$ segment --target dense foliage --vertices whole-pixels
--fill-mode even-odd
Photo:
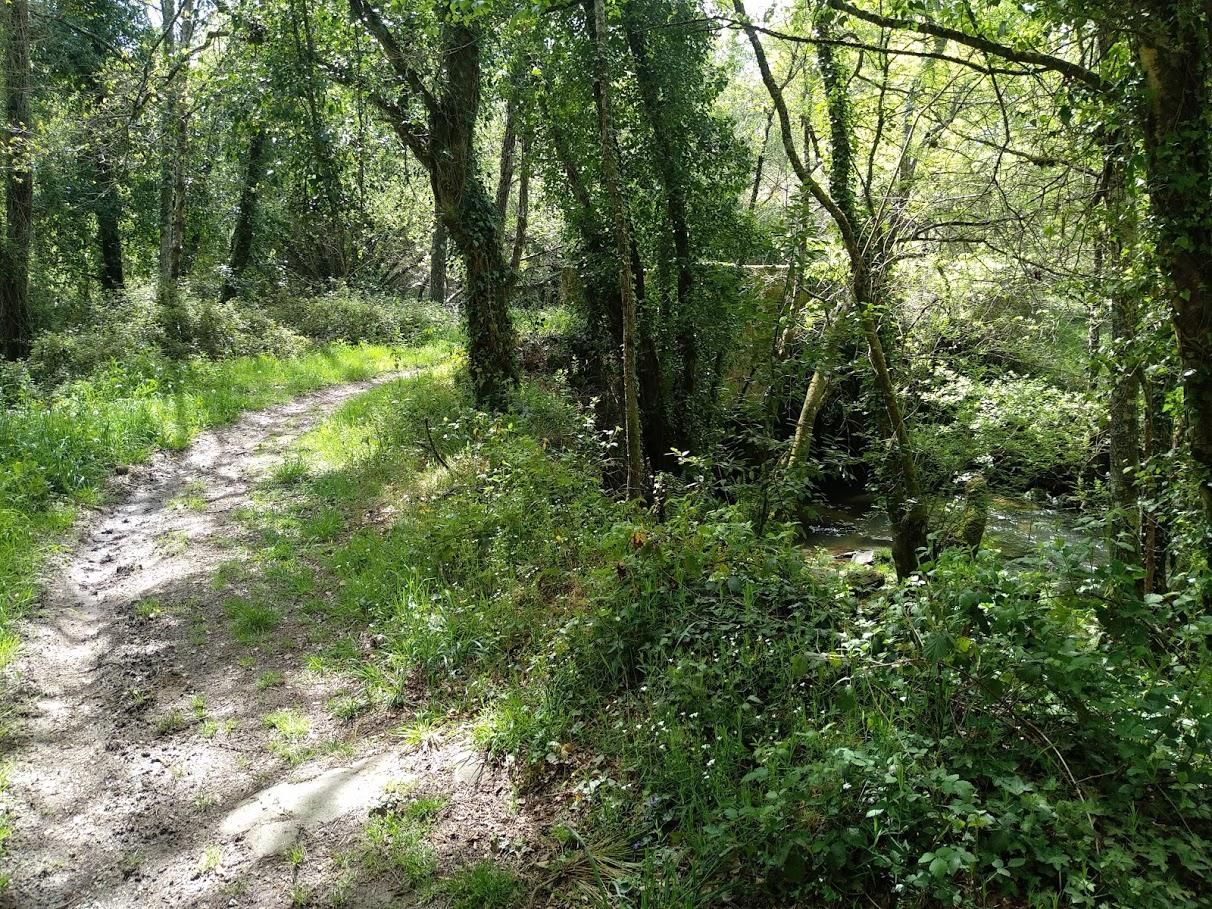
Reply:
[[[872,905],[1199,907],[1212,887],[1212,690],[1207,672],[1212,610],[1212,10],[1197,2],[881,0],[501,2],[386,0],[5,0],[0,6],[4,227],[0,255],[0,663],[20,646],[12,621],[38,599],[37,572],[114,470],[186,444],[202,429],[308,390],[417,365],[426,371],[359,396],[304,440],[249,519],[273,568],[307,577],[308,607],[341,631],[316,664],[358,673],[364,689],[346,712],[414,710],[414,723],[469,723],[480,745],[552,805],[553,829],[526,887],[487,864],[446,894],[469,905],[490,889],[503,906],[533,897],[623,906]],[[299,604],[302,588],[276,589],[267,570],[264,594]]]

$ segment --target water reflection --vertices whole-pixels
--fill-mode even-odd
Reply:
[[[1023,556],[1043,544],[1050,544],[1059,539],[1066,543],[1088,545],[1092,542],[1089,532],[1079,526],[1080,516],[1076,513],[1055,508],[1024,498],[999,497],[994,498],[990,508],[984,541],[985,547],[996,548],[1011,557]],[[836,555],[885,548],[891,546],[891,528],[886,512],[871,493],[863,493],[836,498],[819,506],[816,517],[807,528],[806,547],[827,549]]]

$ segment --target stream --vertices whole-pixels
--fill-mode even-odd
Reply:
[[[995,496],[991,502],[983,547],[1000,549],[1006,556],[1019,557],[1058,539],[1069,544],[1094,545],[1096,552],[1102,544],[1091,538],[1090,533],[1079,526],[1080,514],[1052,507],[1030,499]],[[834,497],[817,508],[817,518],[809,525],[805,544],[806,548],[823,548],[838,556],[853,552],[888,548],[891,544],[890,523],[886,512],[873,493],[862,492]]]

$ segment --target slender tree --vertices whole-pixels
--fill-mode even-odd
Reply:
[[[264,128],[257,124],[249,138],[245,160],[245,172],[237,207],[235,224],[231,236],[228,265],[220,294],[220,302],[227,302],[239,294],[242,277],[251,262],[261,182],[265,176],[268,156],[269,138]]]
[[[32,86],[28,0],[6,0],[0,7],[0,22],[4,23],[5,87],[5,125],[4,146],[6,218],[4,240],[0,255],[0,354],[9,359],[16,359],[28,353],[32,332],[29,295],[30,253],[33,218],[33,139],[31,105]]]
[[[641,439],[636,350],[636,310],[635,287],[631,261],[632,247],[615,142],[612,108],[612,95],[607,40],[607,25],[604,0],[591,0],[594,47],[594,70],[599,121],[603,184],[610,204],[618,263],[620,298],[623,330],[622,337],[624,428],[627,463],[627,495],[632,498],[642,497],[644,490],[644,465]]]
[[[827,212],[841,235],[850,267],[850,288],[868,352],[877,394],[881,402],[880,421],[892,447],[893,478],[887,485],[885,500],[893,530],[892,556],[899,576],[904,577],[918,568],[920,553],[926,549],[929,531],[928,512],[911,438],[880,334],[878,321],[887,306],[890,281],[886,253],[894,239],[889,233],[895,229],[875,217],[861,218],[853,186],[854,154],[846,82],[835,60],[829,34],[816,43],[830,125],[830,187],[828,191],[816,179],[799,154],[784,94],[768,63],[757,29],[749,22],[742,0],[734,0],[734,9],[742,21],[764,83],[776,109],[785,151],[799,182]],[[809,393],[814,399],[824,392],[810,386]],[[820,27],[827,30],[827,19]]]
[[[463,259],[466,277],[469,369],[478,405],[486,407],[503,407],[509,389],[517,380],[513,330],[508,308],[509,278],[502,247],[500,218],[478,171],[475,149],[475,129],[481,97],[481,59],[482,25],[465,21],[448,11],[440,13],[439,89],[431,89],[371,0],[350,0],[350,9],[375,40],[394,77],[400,100],[376,92],[369,96],[400,139],[428,171],[437,214]],[[423,119],[413,115],[413,104],[425,111]]]

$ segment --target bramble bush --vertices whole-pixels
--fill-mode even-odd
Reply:
[[[1108,601],[1105,584],[1062,549],[1014,562],[950,553],[911,581],[871,598],[853,596],[843,575],[811,563],[777,527],[759,536],[742,510],[704,494],[686,493],[666,502],[663,521],[603,494],[597,471],[603,440],[586,427],[584,413],[551,393],[527,386],[515,412],[495,418],[473,413],[449,378],[431,377],[379,391],[347,426],[374,425],[386,442],[316,478],[314,493],[350,491],[349,475],[380,475],[363,493],[392,503],[390,527],[366,526],[325,551],[341,613],[369,624],[385,645],[356,659],[376,698],[400,704],[421,680],[439,702],[473,713],[480,742],[518,763],[524,783],[564,794],[587,841],[629,843],[603,886],[618,905],[649,905],[657,889],[676,905],[860,903],[870,898],[880,905],[1197,907],[1212,882],[1212,825],[1208,758],[1212,727],[1205,625],[1182,617],[1181,603]],[[1149,616],[1158,635],[1125,633]]]

